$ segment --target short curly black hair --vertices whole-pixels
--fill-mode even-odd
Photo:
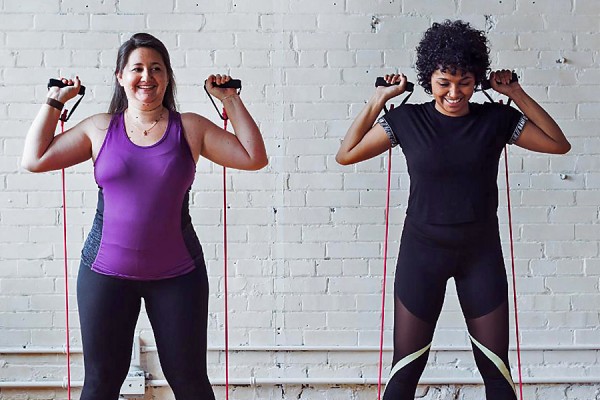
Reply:
[[[467,22],[460,20],[453,21],[446,20],[441,23],[434,23],[424,34],[417,48],[416,68],[418,75],[418,82],[428,94],[432,94],[431,76],[437,69],[454,74],[458,71],[462,73],[473,73],[475,77],[475,86],[485,79],[490,66],[488,41],[483,31],[475,29]]]

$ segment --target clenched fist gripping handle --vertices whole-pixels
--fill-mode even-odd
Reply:
[[[241,92],[242,86],[241,80],[237,79],[232,79],[227,82],[219,85],[212,83],[213,87],[222,88],[231,88],[238,89],[238,94]],[[206,85],[207,81],[205,80],[204,88],[208,96],[216,110],[222,120],[226,120],[228,118],[227,117],[220,113],[218,108],[211,95],[206,87]]]
[[[82,85],[79,89],[78,95],[81,96],[67,115],[66,109],[61,116],[60,120],[64,122],[68,121],[68,120],[83,98],[85,94],[86,88]],[[47,86],[49,90],[52,87],[56,87],[63,88],[67,86],[73,86],[65,84],[61,80],[50,78]]]
[[[377,77],[375,84],[376,87],[381,87],[381,86],[385,87],[396,86],[400,84],[400,82],[399,82],[392,84],[388,83],[383,77]],[[408,96],[402,101],[401,105],[405,104],[408,100],[414,91],[414,85],[412,82],[408,81],[406,83],[406,88],[405,90],[409,92]],[[386,105],[385,107],[384,105],[384,109],[387,114],[389,111]]]

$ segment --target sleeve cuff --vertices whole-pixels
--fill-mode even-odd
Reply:
[[[380,117],[377,122],[382,126],[388,137],[391,143],[391,146],[394,147],[398,145],[398,142],[394,134],[392,129],[387,122],[384,117]]]
[[[528,118],[524,115],[522,115],[517,125],[508,142],[508,144],[513,144],[517,141],[521,134],[523,130],[525,124],[528,120]]]

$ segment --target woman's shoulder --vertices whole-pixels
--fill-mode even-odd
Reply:
[[[491,102],[487,101],[482,103],[471,102],[470,105],[473,106],[478,107],[482,110],[490,110],[495,111],[500,110],[504,110],[508,108],[513,108],[510,105],[498,102]]]
[[[82,120],[78,125],[82,126],[84,132],[91,136],[105,135],[110,125],[113,115],[108,113],[98,113],[90,116]]]
[[[421,116],[426,116],[430,114],[433,107],[433,102],[426,102],[424,103],[408,103],[400,105],[396,107],[388,113],[389,117],[394,118],[421,118]]]
[[[519,111],[510,105],[501,103],[483,102],[485,103],[470,103],[470,107],[474,114],[477,114],[485,116],[497,116],[501,117],[517,113],[521,113]]]
[[[427,103],[408,103],[399,105],[394,107],[390,112],[394,112],[399,114],[402,113],[409,113],[422,112],[428,108],[432,104],[429,102],[425,102]]]
[[[182,121],[186,122],[191,121],[206,120],[206,118],[199,114],[194,112],[183,112],[179,114],[181,117]]]
[[[98,113],[90,116],[81,121],[78,125],[82,128],[81,130],[89,139],[92,145],[92,151],[93,157],[95,160],[105,139],[113,117],[113,115],[108,113]]]
[[[103,129],[107,129],[108,127],[109,126],[105,124],[109,124],[113,117],[121,114],[99,113],[88,117],[93,123],[101,125],[105,125],[107,126]]]
[[[208,119],[196,113],[192,112],[185,112],[180,114],[182,123],[186,127],[190,127],[199,128],[204,126],[208,123],[211,123]]]
[[[423,110],[431,107],[435,105],[433,100],[429,101],[420,103],[409,103],[403,104],[395,108],[401,109],[414,111]]]

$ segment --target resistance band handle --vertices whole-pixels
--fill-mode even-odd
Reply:
[[[385,86],[383,87],[388,87],[394,85],[398,85],[401,83],[399,82],[393,84],[389,84],[383,77],[377,77],[375,84],[376,87]],[[414,85],[411,81],[407,81],[406,86],[406,91],[413,92],[414,90]]]
[[[213,83],[213,86],[219,88],[232,88],[241,90],[242,86],[241,80],[237,79],[231,79],[231,80],[223,84],[218,85]],[[205,86],[206,84],[207,80],[206,82],[205,80]]]
[[[52,87],[57,87],[62,88],[67,86],[71,86],[73,85],[68,85],[63,82],[60,80],[51,78],[48,83],[48,90]],[[86,90],[85,86],[81,85],[78,94],[82,96],[85,95],[85,90]]]
[[[488,79],[481,81],[481,90],[487,90],[492,88],[491,83],[489,79]],[[518,82],[518,77],[516,73],[514,72],[513,71],[510,83]],[[500,82],[496,81],[496,83],[500,84]]]

